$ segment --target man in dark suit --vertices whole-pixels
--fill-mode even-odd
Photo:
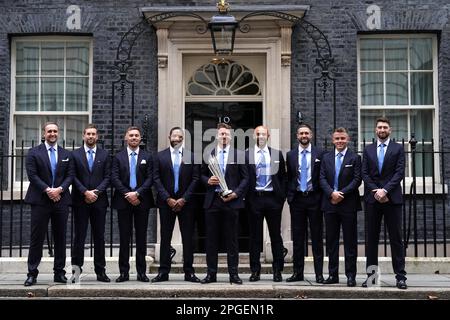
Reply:
[[[323,191],[322,209],[325,214],[326,228],[327,246],[329,258],[329,276],[324,282],[324,284],[333,284],[339,282],[339,254],[340,226],[342,225],[343,233],[345,260],[345,273],[347,277],[347,286],[352,287],[356,286],[357,262],[357,211],[361,209],[361,205],[358,188],[361,183],[361,157],[348,148],[349,136],[347,130],[341,127],[334,130],[332,137],[333,144],[335,145],[335,150],[327,153],[323,156],[320,175],[320,184]]]
[[[400,289],[407,289],[405,265],[405,254],[401,234],[403,197],[401,184],[405,171],[405,154],[402,145],[390,140],[391,129],[389,119],[382,117],[376,120],[376,128],[375,130],[377,138],[376,142],[367,146],[364,150],[362,168],[362,176],[364,183],[364,197],[366,208],[368,229],[367,250],[366,254],[367,258],[366,264],[368,276],[372,275],[368,267],[378,267],[378,247],[381,222],[383,215],[388,230],[392,256],[392,261],[394,272],[396,275],[396,286]],[[363,282],[363,288],[372,285],[366,281]],[[372,284],[376,281],[374,277]]]
[[[311,140],[313,136],[311,127],[306,124],[300,124],[297,130],[297,139],[299,143],[298,147],[288,152],[287,158],[288,191],[287,198],[290,208],[293,245],[293,275],[287,279],[287,282],[304,281],[304,265],[305,247],[307,244],[305,237],[308,219],[309,223],[314,261],[314,267],[317,283],[323,283],[323,216],[320,206],[322,193],[319,184],[320,168],[323,151],[320,149],[311,145]]]
[[[254,131],[254,137],[256,145],[246,151],[246,159],[248,164],[249,178],[249,187],[246,199],[246,204],[249,214],[250,248],[250,264],[251,274],[249,281],[254,282],[260,280],[261,263],[260,262],[260,254],[263,244],[263,224],[264,218],[266,219],[270,237],[273,259],[272,267],[273,275],[273,281],[278,282],[282,281],[282,272],[284,267],[283,242],[281,235],[281,219],[282,211],[286,195],[286,181],[285,162],[281,151],[268,147],[267,141],[270,136],[269,129],[265,126],[257,126]]]
[[[183,269],[185,274],[184,281],[197,282],[201,280],[195,275],[193,265],[193,242],[194,220],[194,205],[191,201],[193,193],[199,180],[200,172],[200,166],[194,164],[192,154],[182,146],[184,137],[183,130],[179,127],[175,127],[170,130],[169,137],[170,147],[158,153],[157,157],[155,157],[154,174],[154,181],[158,194],[158,204],[160,216],[161,229],[160,258],[160,264],[158,275],[150,281],[155,282],[168,281],[171,267],[170,247],[173,230],[175,223],[176,217],[178,217],[183,246]]]
[[[42,256],[43,245],[48,226],[49,218],[51,221],[54,244],[54,282],[67,283],[64,270],[66,259],[66,227],[71,199],[69,188],[72,182],[74,174],[73,162],[70,152],[57,145],[59,126],[53,122],[47,122],[43,128],[44,143],[30,149],[26,159],[26,170],[30,184],[24,201],[31,205],[31,225],[30,246],[28,258],[28,273],[24,286],[32,286],[36,281],[39,272],[38,269]]]
[[[83,131],[83,136],[84,146],[72,152],[75,168],[74,186],[72,190],[72,194],[75,232],[74,243],[72,249],[72,265],[81,269],[84,262],[84,249],[88,223],[90,220],[94,241],[94,268],[97,276],[97,280],[103,282],[111,282],[105,271],[105,244],[104,237],[106,213],[108,205],[107,189],[110,183],[111,163],[109,153],[97,146],[98,134],[97,128],[93,124],[89,124]]]
[[[141,133],[138,127],[132,126],[126,129],[125,140],[127,144],[126,148],[116,154],[115,158],[113,159],[111,180],[115,190],[111,205],[118,211],[118,218],[120,238],[119,261],[120,276],[116,280],[116,282],[123,282],[129,280],[129,271],[130,267],[129,263],[130,243],[134,222],[136,241],[136,258],[137,280],[143,282],[150,282],[146,274],[147,232],[149,208],[154,207],[154,202],[151,188],[153,181],[153,162],[151,154],[139,148],[141,140]]]
[[[231,138],[231,126],[220,122],[217,127],[217,147],[210,153],[217,157],[221,172],[224,176],[228,189],[233,192],[225,196],[219,185],[219,181],[218,177],[210,172],[207,165],[202,168],[202,180],[207,188],[204,204],[205,214],[206,238],[207,276],[200,282],[204,284],[218,281],[216,279],[218,260],[219,240],[220,230],[225,237],[227,250],[227,258],[230,283],[242,284],[238,271],[239,256],[238,247],[239,209],[245,208],[244,199],[248,186],[248,171],[245,162],[245,154],[241,151],[235,149],[230,146]]]

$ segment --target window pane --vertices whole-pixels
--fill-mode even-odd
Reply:
[[[395,72],[391,73],[386,73],[386,105],[408,105],[408,78],[407,73],[399,72]]]
[[[383,43],[381,39],[362,39],[360,42],[360,70],[383,70]]]
[[[82,138],[82,134],[83,130],[88,123],[88,116],[66,116],[66,148],[71,149],[74,142],[74,146],[77,147],[81,146],[83,142]]]
[[[409,141],[408,128],[408,110],[400,110],[390,109],[385,111],[384,116],[386,116],[390,121],[392,131],[390,137],[400,143],[401,143],[402,139],[405,139],[405,141]]]
[[[383,73],[361,73],[361,99],[362,105],[384,105],[383,98]]]
[[[16,78],[16,111],[38,111],[38,78]]]
[[[407,39],[386,39],[384,42],[385,46],[385,50],[386,70],[408,70],[407,56],[408,52],[407,51]]]
[[[41,111],[63,111],[64,95],[64,78],[42,78],[41,87]]]
[[[375,122],[378,117],[383,116],[383,111],[377,110],[361,110],[361,142],[365,142],[367,144],[372,142],[372,140],[375,136]]]
[[[70,75],[89,76],[89,42],[68,42],[66,50],[66,74]]]
[[[410,53],[411,69],[416,70],[433,70],[432,45],[432,38],[423,38],[419,39],[410,39]]]
[[[433,120],[433,110],[411,110],[411,133],[414,133],[417,140],[420,141],[423,139],[427,142],[431,142],[433,135],[432,118]]]
[[[411,82],[411,105],[433,105],[433,72],[411,72],[410,76]]]
[[[39,75],[39,42],[16,42],[16,75]]]
[[[41,71],[42,75],[59,75],[64,76],[64,43],[52,43],[54,42],[46,43],[42,43]]]
[[[67,78],[66,83],[66,111],[88,111],[88,78]]]
[[[38,116],[16,116],[16,137],[15,142],[17,146],[21,146],[23,140],[24,142],[24,147],[28,148],[40,143],[42,134],[41,133],[41,127],[40,122]]]

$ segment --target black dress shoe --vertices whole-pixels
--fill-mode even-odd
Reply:
[[[295,272],[294,272],[292,276],[286,279],[286,282],[292,282],[303,281],[304,279],[304,278],[303,274],[302,274]]]
[[[148,277],[147,277],[145,273],[138,273],[137,276],[137,281],[144,282],[148,282],[150,281]]]
[[[186,281],[196,283],[200,283],[200,279],[193,273],[192,274],[186,273],[185,272],[184,281]]]
[[[152,283],[168,281],[169,279],[169,277],[167,273],[158,273],[156,277],[154,277],[151,281]]]
[[[217,282],[216,274],[207,274],[205,278],[201,280],[202,285],[203,284],[206,284],[210,283]]]
[[[28,276],[24,283],[24,286],[29,287],[27,286],[31,286],[35,284],[36,284],[36,277],[32,276]]]
[[[255,282],[260,280],[260,272],[252,272],[250,278],[249,276],[249,281],[251,282]]]
[[[368,286],[368,282],[367,284],[368,278],[362,283],[362,287],[367,288]],[[375,283],[375,279],[372,279],[372,285],[375,285],[376,281]]]
[[[350,277],[347,280],[347,286],[350,287],[355,287],[356,285],[356,280],[354,278]]]
[[[243,283],[239,276],[236,274],[231,274],[229,278],[230,284],[234,283],[235,284],[241,284]]]
[[[63,274],[55,274],[54,277],[54,282],[59,283],[65,283],[65,284],[67,283],[67,279],[65,275]]]
[[[406,280],[397,280],[396,285],[397,288],[399,289],[406,290],[407,288]]]
[[[121,273],[119,277],[115,280],[118,283],[128,281],[129,281],[129,274],[127,273]]]
[[[102,272],[104,273],[101,273],[97,274],[97,281],[104,282],[109,282],[111,281],[109,277],[105,274],[107,273]]]
[[[323,284],[335,284],[339,283],[339,278],[336,276],[330,276],[325,280],[324,279]]]
[[[324,280],[323,275],[316,275],[316,283],[324,283]]]
[[[275,270],[273,273],[273,281],[276,282],[282,282],[282,276],[281,271]]]

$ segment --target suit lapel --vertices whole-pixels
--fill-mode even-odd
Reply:
[[[169,166],[168,167],[170,173],[169,173],[171,177],[171,181],[174,181],[174,179],[173,165],[170,149],[169,147],[164,154],[163,156],[164,160],[165,161],[167,162]],[[181,170],[181,165],[180,167],[180,172]]]
[[[347,151],[344,157],[340,168],[339,175],[339,179],[341,178],[343,171],[344,167],[350,163],[352,156],[351,152],[348,148]]]
[[[311,161],[310,165],[311,169],[311,181],[314,174],[315,161],[317,156],[317,152],[316,148],[315,148],[311,146]]]
[[[293,153],[293,162],[295,170],[295,175],[297,181],[299,177],[299,150],[298,145],[297,147]]]
[[[392,154],[393,142],[394,141],[390,140],[385,152],[385,154],[383,162],[383,168],[381,169],[381,173],[382,171],[385,166],[384,164],[389,162],[386,161],[389,161],[389,158]]]
[[[82,146],[82,147],[78,149],[79,157],[80,155],[81,159],[83,165],[88,173],[90,173],[85,151],[84,146]],[[94,165],[95,167],[95,162],[97,158],[97,154],[96,153],[94,160]],[[98,148],[97,151],[98,153]]]
[[[256,176],[256,163],[255,154],[254,156],[255,149],[249,148],[248,151],[248,155],[250,167],[252,171],[251,174],[255,176]]]
[[[50,177],[52,177],[52,174],[50,160],[48,155],[48,151],[47,151],[45,143],[42,143],[40,153],[39,153],[41,157],[47,165],[47,169]]]

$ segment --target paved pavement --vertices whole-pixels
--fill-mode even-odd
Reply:
[[[117,274],[109,274],[112,283],[103,283],[96,281],[95,274],[84,273],[80,278],[80,282],[73,284],[54,284],[52,274],[40,274],[36,285],[29,287],[22,286],[25,279],[25,274],[10,273],[0,275],[0,299],[11,298],[28,298],[32,299],[49,297],[54,299],[67,297],[87,299],[96,298],[110,299],[119,298],[150,298],[171,299],[175,298],[188,299],[240,299],[244,298],[261,299],[381,299],[416,299],[435,300],[450,299],[450,274],[408,274],[408,290],[400,290],[395,287],[395,280],[393,275],[384,275],[379,286],[368,288],[362,288],[361,283],[365,280],[365,275],[357,275],[357,287],[352,288],[346,287],[346,277],[341,275],[339,284],[325,285],[315,283],[315,276],[311,274],[305,274],[305,281],[290,283],[284,281],[290,275],[285,273],[283,282],[273,283],[271,274],[263,274],[259,282],[248,282],[249,274],[239,274],[244,282],[242,285],[229,284],[228,275],[224,273],[218,274],[218,282],[207,285],[185,282],[182,274],[170,274],[170,281],[153,284],[138,282],[135,274],[130,274],[130,281],[123,283],[114,283]],[[199,272],[199,278],[205,275]],[[149,274],[150,278],[156,274]]]

